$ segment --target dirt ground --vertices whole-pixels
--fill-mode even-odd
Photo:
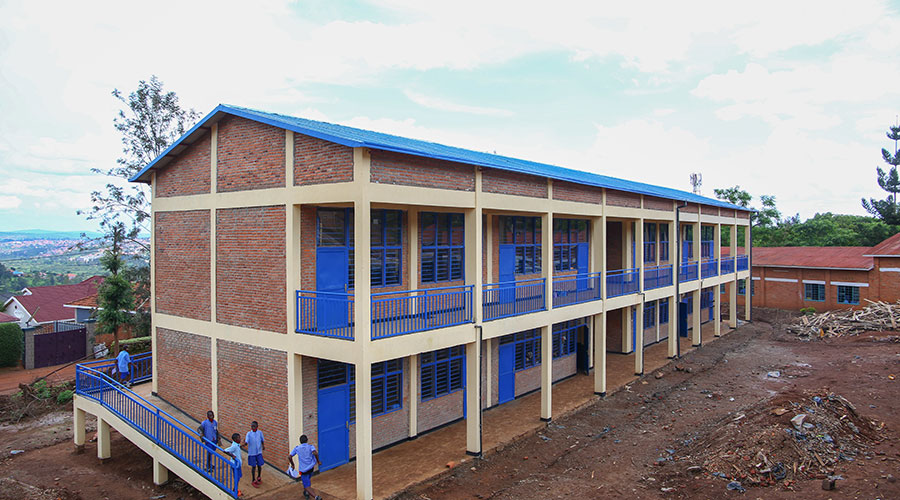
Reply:
[[[731,498],[900,499],[900,441],[900,379],[900,361],[900,345],[894,332],[802,342],[778,326],[787,315],[760,310],[751,323],[657,371],[575,414],[552,421],[545,429],[477,462],[473,468],[459,467],[439,478],[396,495],[402,500],[558,498]],[[95,443],[89,441],[83,454],[73,453],[70,409],[0,427],[0,499],[115,499],[132,500],[158,498],[190,500],[203,497],[179,480],[159,488],[152,484],[151,459],[114,432],[111,459],[101,464],[96,457]],[[846,454],[832,466],[820,448],[825,466],[804,463],[796,473],[788,453],[794,448],[790,419],[799,412],[818,411],[810,421],[826,416],[811,397],[825,397],[821,405],[832,404],[836,415],[847,412],[826,398],[830,394],[842,396],[852,404],[859,416],[852,419],[861,428],[852,447],[848,444],[854,434],[831,432]],[[786,464],[787,477],[772,486],[762,486],[768,476],[757,472],[757,451]],[[825,475],[839,476],[832,491],[822,491]],[[736,478],[747,492],[729,491],[726,486]],[[779,409],[790,410],[779,416],[771,412]],[[835,419],[838,426],[849,419]],[[767,374],[778,370],[778,378]]]
[[[546,429],[480,461],[475,467],[450,471],[444,477],[397,495],[403,500],[559,498],[732,498],[797,499],[810,498],[899,499],[900,495],[900,446],[897,439],[900,426],[900,381],[888,377],[900,378],[900,348],[894,331],[803,343],[777,326],[787,315],[759,310],[755,322],[688,354],[675,365],[654,373],[578,413],[551,422]],[[874,430],[853,460],[841,459],[824,474],[816,462],[808,473],[793,473],[793,463],[787,463],[788,477],[773,486],[752,485],[758,478],[745,472],[753,467],[758,450],[773,457],[772,444],[780,445],[779,453],[794,446],[777,433],[785,433],[796,411],[777,416],[770,412],[798,402],[800,410],[814,405],[810,397],[832,393],[845,397]],[[749,464],[739,469],[716,471],[711,459],[708,449],[738,451],[737,460]],[[823,491],[823,478],[836,475],[835,490]],[[729,491],[726,486],[736,478],[747,492]],[[760,429],[777,428],[776,436],[760,436]],[[779,370],[777,379],[767,374]]]

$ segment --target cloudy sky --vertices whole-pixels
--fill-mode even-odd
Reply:
[[[108,182],[89,168],[108,168],[120,154],[120,141],[111,123],[120,104],[109,93],[115,88],[128,92],[155,73],[186,105],[204,114],[221,102],[340,123],[689,190],[689,173],[703,173],[702,194],[713,195],[713,188],[739,185],[754,194],[775,194],[781,212],[809,217],[821,211],[861,214],[860,197],[881,196],[874,181],[882,147],[893,148],[884,133],[900,112],[900,2],[873,1],[637,2],[548,2],[465,0],[426,3],[419,0],[370,1],[144,2],[130,9],[127,2],[0,2],[0,230],[24,229],[89,230],[95,227],[74,212],[89,207],[89,193]]]

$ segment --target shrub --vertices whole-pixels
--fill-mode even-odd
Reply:
[[[68,402],[73,399],[73,390],[62,390],[57,396],[57,404],[63,404]]]
[[[17,366],[22,357],[23,350],[24,334],[17,323],[2,323],[0,326],[0,366]]]
[[[51,388],[47,383],[45,379],[41,379],[31,385],[35,396],[41,399],[46,399],[52,396],[52,392]]]

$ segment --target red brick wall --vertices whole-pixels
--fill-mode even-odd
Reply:
[[[553,186],[553,199],[559,200],[598,204],[602,204],[602,188],[593,186],[589,186],[572,183],[564,181],[554,181]]]
[[[708,206],[709,205],[705,205],[701,206],[701,212],[702,214],[713,215],[719,215],[719,211],[718,207]]]
[[[371,151],[371,172],[370,179],[371,183],[414,186],[466,191],[474,191],[475,185],[475,175],[473,166],[448,161],[419,157],[392,152],[376,150]]]
[[[720,215],[724,217],[734,217],[735,215],[735,211],[731,209],[721,208],[719,210]]]
[[[745,219],[749,219],[749,212],[743,211],[736,211],[736,214],[737,218]]]
[[[877,283],[877,288],[873,291],[878,300],[882,300],[888,302],[896,302],[900,297],[900,272],[894,271],[885,271],[882,269],[900,269],[900,258],[874,258],[875,264],[875,269],[869,273],[871,283]]]
[[[867,298],[871,300],[885,300],[878,297],[878,286],[869,281],[876,272],[831,270],[793,269],[761,267],[753,267],[753,275],[763,279],[754,280],[755,292],[752,303],[756,307],[766,307],[790,310],[797,310],[807,307],[811,307],[818,311],[863,307]],[[837,286],[831,282],[869,283],[870,287],[859,287],[860,305],[841,304],[837,303]],[[805,299],[805,289],[803,280],[825,281],[825,301],[810,301]],[[766,280],[766,278],[789,279],[796,279],[798,282],[785,282]],[[745,296],[737,295],[737,302],[740,307],[745,303]],[[728,295],[722,295],[723,304],[728,302]]]
[[[641,198],[639,194],[608,189],[606,193],[606,205],[635,208],[641,208]]]
[[[154,348],[158,357],[157,371],[154,375],[158,381],[158,395],[198,419],[205,417],[206,413],[211,407],[212,394],[211,385],[211,343],[209,338],[184,332],[176,331],[157,327],[157,339]]]
[[[515,393],[516,397],[534,390],[540,388],[541,366],[539,365],[523,370],[515,372]]]
[[[280,128],[233,116],[228,116],[219,122],[217,142],[217,192],[226,192],[281,187],[285,187],[285,131]]]
[[[217,344],[218,388],[218,416],[220,432],[229,438],[232,433],[239,432],[243,438],[250,429],[250,422],[256,419],[266,438],[266,449],[263,454],[265,459],[273,463],[280,464],[293,445],[288,434],[287,356],[286,352],[218,339]]]
[[[407,383],[409,366],[408,358],[403,359],[403,379],[401,383],[403,390],[403,399],[402,408],[389,413],[373,417],[372,422],[372,441],[373,449],[377,449],[408,438],[409,434],[409,406],[410,396]],[[350,456],[354,457],[356,453],[356,424],[351,422],[349,431],[350,445]]]
[[[155,292],[156,312],[202,320],[210,321],[210,214],[208,210],[195,210],[178,212],[156,212],[154,225],[155,235]]]
[[[661,198],[658,198],[650,196],[644,196],[644,208],[654,210],[668,211],[669,212],[673,211],[673,201]]]
[[[294,153],[293,184],[298,186],[328,183],[353,182],[353,149],[345,146],[302,134],[294,133]]]
[[[420,433],[463,417],[463,405],[465,392],[462,390],[458,390],[453,393],[426,401],[419,401],[417,432]]]
[[[287,332],[285,305],[286,299],[285,206],[217,209],[216,219],[217,321],[221,323],[283,333]]]
[[[302,419],[302,432],[308,436],[310,442],[319,448],[318,439],[318,422],[317,415],[318,411],[317,404],[318,393],[317,378],[317,358],[303,356],[302,361],[302,408],[303,412]],[[296,446],[299,442],[299,436],[291,436],[291,447]]]
[[[622,342],[623,338],[622,329],[624,326],[622,319],[624,309],[615,309],[617,310],[607,311],[607,334],[606,345],[607,351],[616,352],[625,352],[625,347]]]
[[[625,265],[622,244],[623,233],[622,223],[618,221],[608,221],[606,231],[606,245],[607,271],[623,269]]]
[[[163,168],[157,170],[156,179],[156,196],[165,197],[210,193],[210,160],[211,145],[210,134],[207,133],[184,151],[178,157]]]
[[[484,168],[482,176],[482,188],[483,192],[524,196],[540,198],[547,198],[547,183],[545,178],[515,172],[505,171],[496,169]]]
[[[575,353],[560,358],[552,359],[552,375],[553,381],[557,381],[572,375],[576,373],[576,355]]]
[[[682,212],[693,213],[698,213],[699,211],[699,205],[694,203],[689,203],[688,205],[681,209]]]

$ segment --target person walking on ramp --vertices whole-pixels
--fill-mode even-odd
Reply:
[[[248,464],[251,468],[252,480],[252,485],[257,488],[261,482],[261,472],[264,461],[262,456],[262,452],[265,448],[263,432],[258,429],[258,421],[252,421],[250,425],[251,429],[246,435],[244,444],[241,447],[246,447],[248,454]]]
[[[320,496],[316,495],[311,487],[311,476],[315,467],[321,465],[316,448],[311,444],[308,443],[308,438],[305,434],[300,436],[300,445],[296,446],[288,456],[290,467],[300,471],[301,479],[304,489],[303,493],[305,498],[309,499],[312,494],[316,500],[321,500]],[[293,456],[298,456],[298,463],[296,469],[294,466]]]

